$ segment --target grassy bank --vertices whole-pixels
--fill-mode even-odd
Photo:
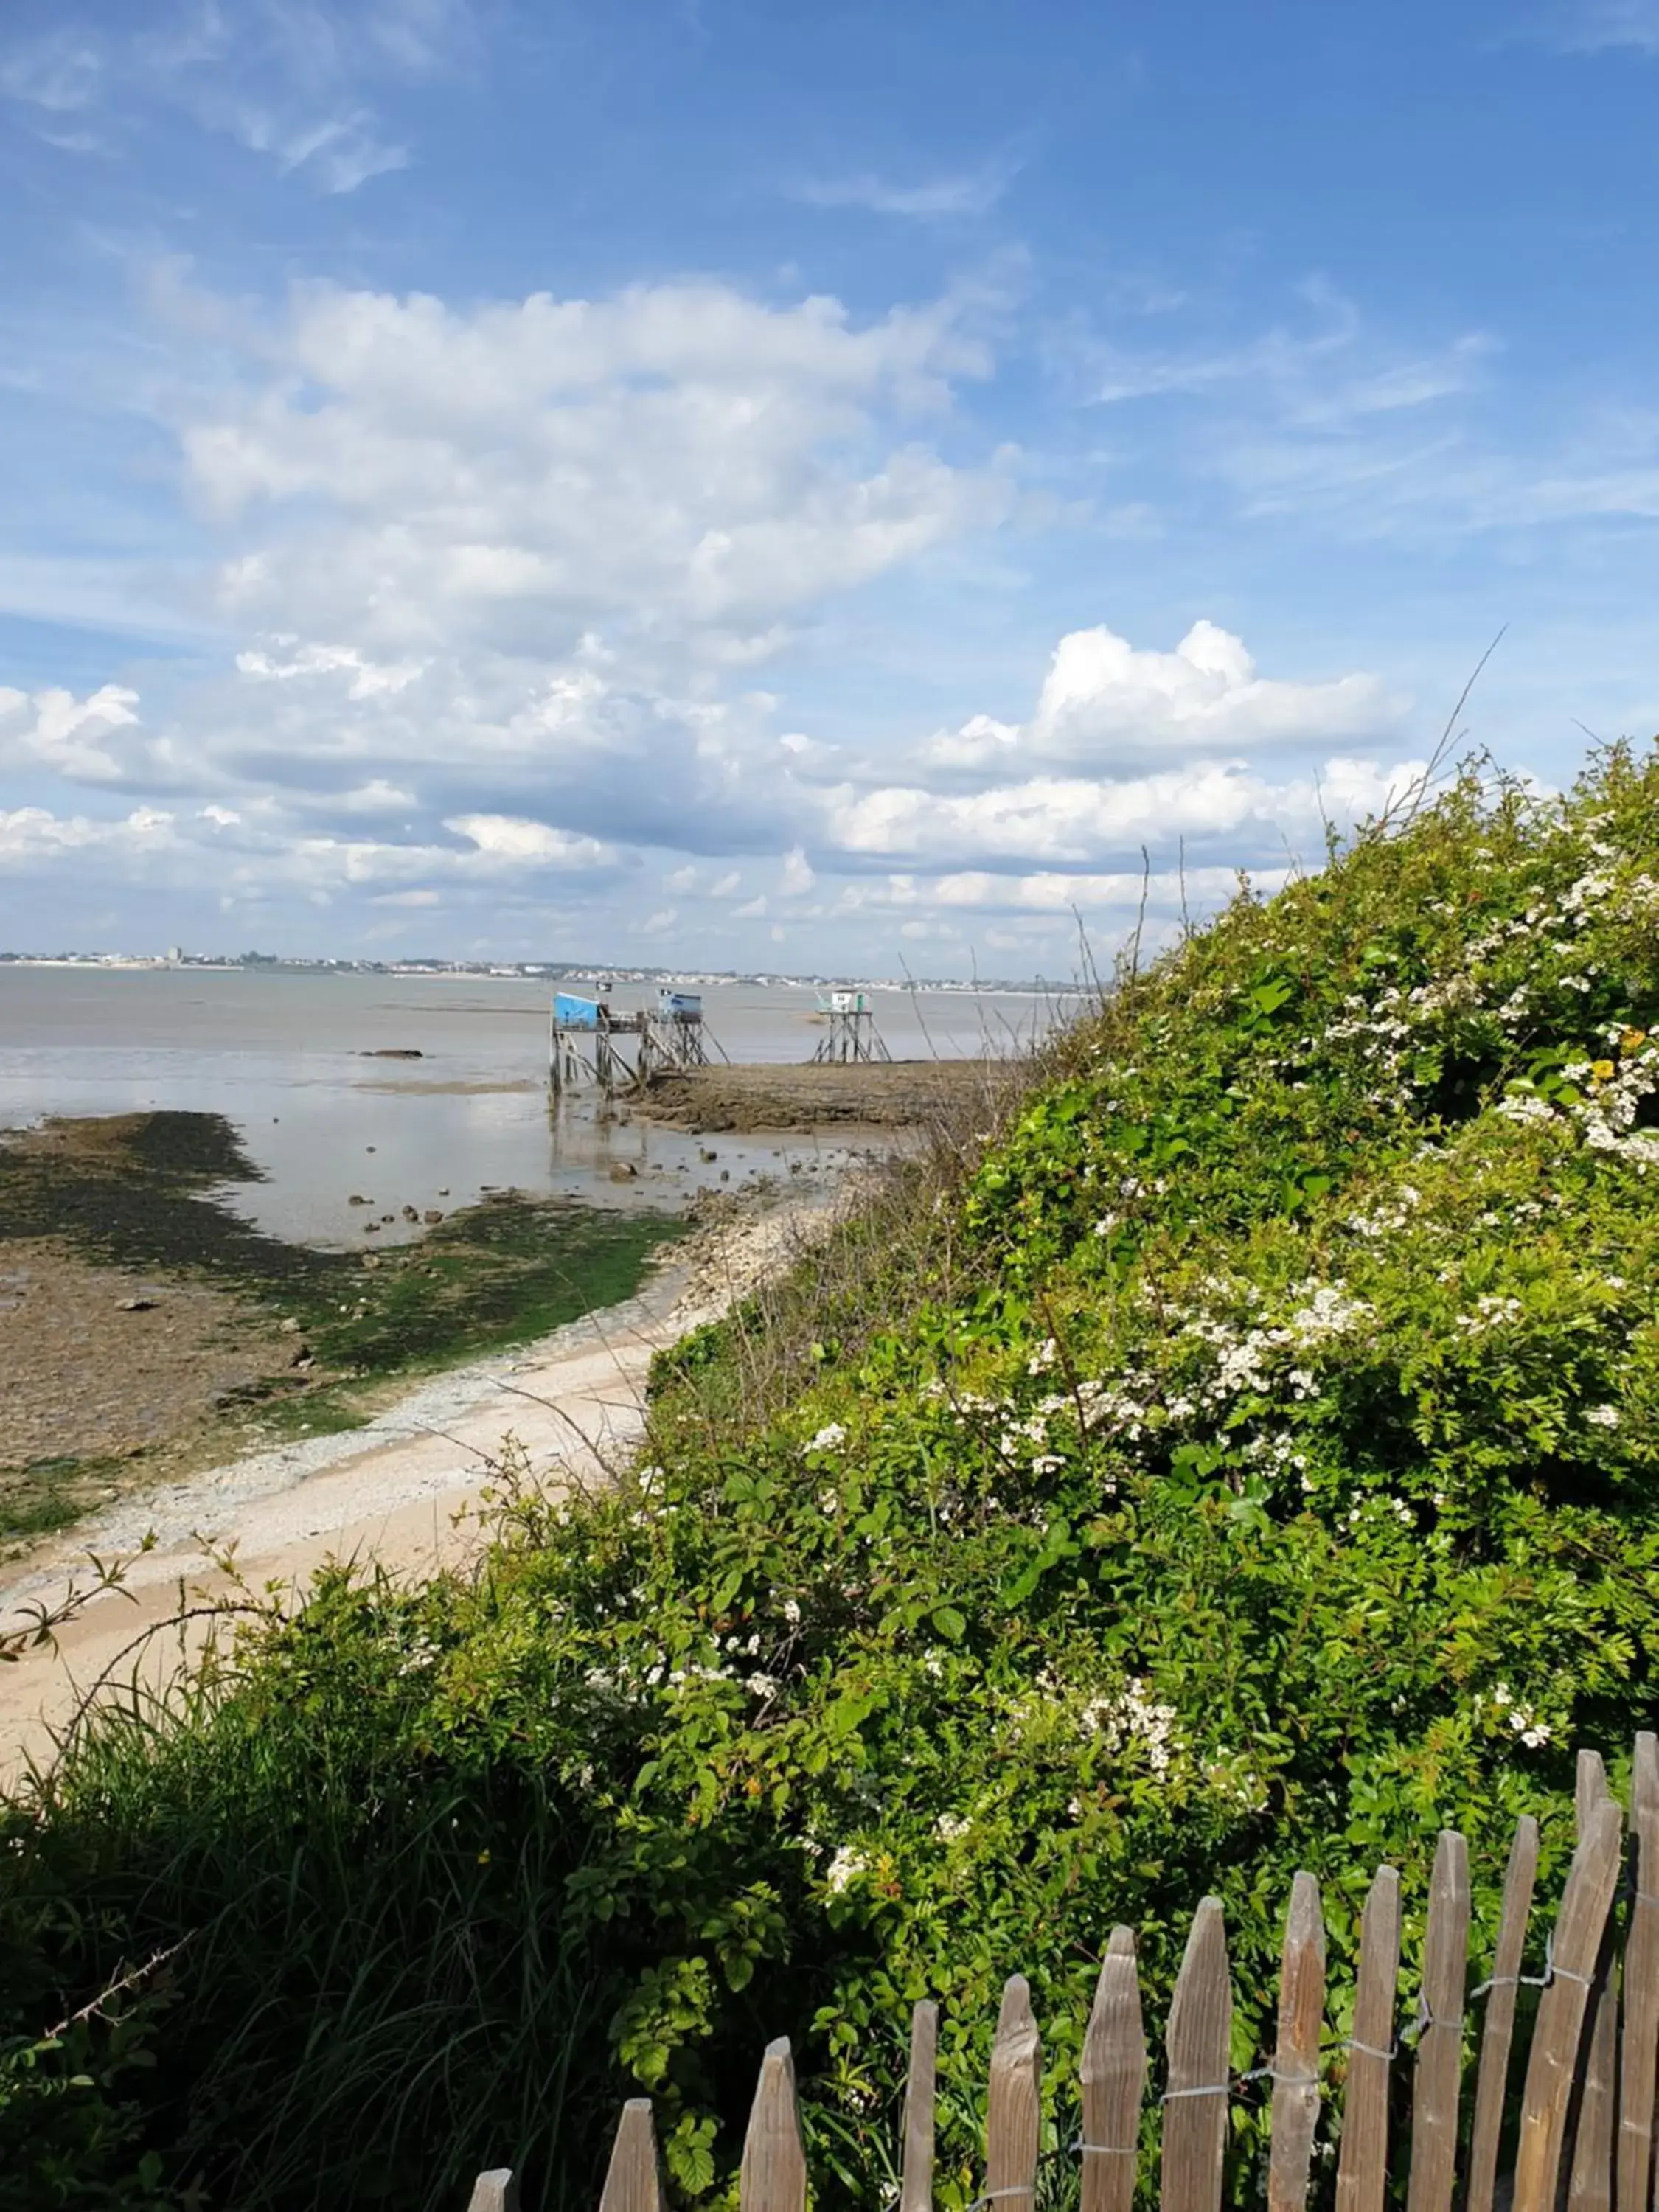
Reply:
[[[347,1428],[368,1417],[397,1382],[545,1333],[635,1294],[654,1254],[686,1225],[677,1217],[501,1192],[431,1224],[415,1242],[354,1252],[321,1250],[268,1235],[225,1202],[225,1186],[258,1179],[232,1126],[216,1115],[159,1112],[51,1123],[0,1143],[0,1267],[27,1261],[34,1280],[15,1311],[12,1390],[22,1392],[27,1354],[36,1419],[27,1424],[13,1395],[12,1436],[58,1428],[60,1448],[21,1453],[0,1442],[0,1543],[60,1527],[118,1492],[281,1437]],[[118,1377],[119,1415],[88,1408],[90,1382]]]
[[[1330,1929],[1333,2028],[1346,2033],[1362,1889],[1380,1858],[1402,1869],[1410,1991],[1437,1831],[1468,1833],[1479,1941],[1489,1945],[1514,1817],[1540,1814],[1547,1883],[1571,1840],[1572,1744],[1599,1746],[1619,1776],[1632,1729],[1650,1723],[1659,1632],[1659,768],[1614,752],[1563,803],[1472,777],[1264,903],[1245,896],[1077,1027],[1000,1126],[943,1130],[806,1273],[661,1363],[647,1463],[617,1492],[557,1510],[519,1497],[479,1571],[409,1593],[337,1577],[165,1723],[110,1720],[84,1736],[44,1802],[12,1814],[0,1907],[13,2054],[1,2124],[43,2204],[54,2172],[158,2204],[188,2179],[249,2212],[342,2203],[453,2205],[481,2166],[520,2166],[532,2207],[591,2193],[619,2097],[653,2095],[679,2199],[727,2203],[757,2051],[770,2035],[794,2037],[818,2203],[870,2203],[890,2170],[909,2000],[942,1997],[940,2203],[963,2207],[996,1984],[1024,1971],[1050,2039],[1044,2091],[1051,2141],[1075,2133],[1076,2036],[1109,1928],[1134,1924],[1150,2011],[1162,2010],[1194,1900],[1219,1894],[1239,1974],[1235,2059],[1261,2050],[1291,1870],[1319,1874]],[[38,2033],[153,1955],[164,1962],[52,2048]],[[1230,2185],[1245,2191],[1261,2131],[1240,2106]]]

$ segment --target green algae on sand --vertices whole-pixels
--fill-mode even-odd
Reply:
[[[397,1380],[533,1338],[635,1295],[656,1253],[689,1225],[677,1216],[504,1191],[450,1213],[413,1241],[368,1252],[322,1250],[276,1237],[242,1218],[224,1198],[225,1185],[260,1179],[234,1127],[221,1115],[172,1111],[55,1121],[0,1139],[0,1255],[68,1273],[94,1269],[221,1294],[211,1330],[217,1348],[233,1341],[250,1354],[232,1388],[204,1372],[191,1417],[180,1418],[176,1371],[165,1421],[143,1427],[149,1446],[111,1475],[106,1449],[66,1431],[10,1472],[28,1480],[0,1483],[0,1538],[26,1536],[74,1517],[75,1504],[248,1448],[271,1435],[346,1429],[369,1417]],[[133,1363],[106,1274],[91,1276],[83,1313],[45,1357],[62,1370],[53,1379],[72,1410],[76,1364],[129,1362],[135,1402],[147,1389],[143,1358]]]

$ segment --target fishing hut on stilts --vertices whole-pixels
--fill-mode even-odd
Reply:
[[[827,1018],[828,1029],[813,1055],[813,1063],[837,1064],[890,1062],[891,1055],[875,1024],[874,1012],[866,991],[838,988],[818,1000],[818,1012]]]
[[[556,1100],[568,1088],[596,1087],[607,1100],[626,1091],[643,1089],[657,1072],[684,1070],[728,1059],[704,1024],[701,995],[662,988],[654,1006],[625,1012],[611,1006],[608,987],[602,987],[603,995],[594,1000],[561,991],[555,995],[550,1016],[549,1088]]]

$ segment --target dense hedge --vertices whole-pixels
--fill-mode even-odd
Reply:
[[[1027,1972],[1051,2053],[1048,2091],[1061,2128],[1097,1957],[1114,1920],[1134,1923],[1153,1994],[1167,1991],[1190,1907],[1206,1889],[1225,1900],[1241,1995],[1237,2057],[1258,2048],[1291,1871],[1309,1865],[1324,1882],[1339,2016],[1364,1884],[1384,1855],[1405,1872],[1410,1960],[1437,1828],[1470,1836],[1477,1917],[1490,1933],[1510,1828],[1522,1808],[1543,1814],[1547,1882],[1569,1841],[1572,1746],[1599,1745],[1618,1770],[1634,1727],[1651,1724],[1659,1607],[1659,766],[1616,750],[1562,801],[1474,776],[1264,903],[1249,896],[1110,1000],[889,1275],[899,1323],[824,1333],[799,1394],[763,1424],[729,1420],[736,1322],[664,1370],[653,1462],[613,1496],[567,1509],[520,1497],[484,1574],[410,1595],[343,1577],[173,1729],[105,1728],[73,1758],[43,1814],[14,1818],[3,1926],[19,2051],[45,2008],[190,1932],[132,2025],[164,2059],[152,2087],[66,2087],[61,2053],[14,2058],[10,2114],[113,2178],[149,2147],[168,2185],[204,2172],[214,2203],[457,2205],[478,2165],[520,2161],[549,2203],[589,2185],[617,2098],[642,2086],[657,2098],[674,2186],[688,2200],[728,2188],[760,2043],[794,2035],[821,2198],[872,2200],[890,2153],[908,2000],[944,1998],[942,2202],[966,2202],[975,2090],[1001,1977]],[[127,2110],[131,2145],[78,2148],[74,2128],[114,2130]],[[98,2037],[71,2063],[97,2082],[112,2058]]]

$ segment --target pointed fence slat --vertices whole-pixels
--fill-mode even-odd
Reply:
[[[1310,1873],[1298,1871],[1294,1878],[1282,1950],[1278,2029],[1273,2069],[1268,2190],[1268,2212],[1304,2212],[1320,2101],[1318,2071],[1326,1976],[1326,1939],[1317,1881]]]
[[[1610,1795],[1604,1761],[1601,1754],[1594,1750],[1583,1749],[1577,1753],[1575,1781],[1575,1808],[1577,1838],[1582,1840],[1589,1817],[1595,1807]]]
[[[1221,2193],[1230,2088],[1230,2049],[1232,2007],[1223,1909],[1219,1900],[1212,1895],[1202,1899],[1194,1920],[1171,2004],[1167,2035],[1168,2076],[1163,2117],[1161,2212],[1217,2212]]]
[[[931,2212],[934,2157],[938,2004],[924,1999],[914,2007],[904,2114],[900,2212]]]
[[[1659,2066],[1659,1738],[1644,1731],[1636,1737],[1632,1786],[1632,1899],[1624,1963],[1624,2015],[1620,2069],[1620,2112],[1617,2163],[1617,2212],[1647,2212],[1653,2149],[1652,2136],[1656,2070]]]
[[[806,2173],[797,2111],[794,2075],[789,2040],[785,2037],[767,2045],[748,2126],[740,2169],[739,2196],[741,2212],[805,2212]]]
[[[1582,2084],[1566,2200],[1570,2212],[1611,2212],[1618,2049],[1619,1981],[1612,1952],[1613,1924],[1610,1919],[1601,1946],[1589,1996],[1587,2035],[1583,2047]],[[1582,1840],[1589,1820],[1596,1807],[1609,1796],[1605,1765],[1599,1753],[1583,1750],[1578,1753],[1576,1799],[1578,1838]]]
[[[469,2201],[468,2212],[519,2212],[519,2195],[515,2176],[510,2169],[496,2169],[480,2174],[477,2179]]]
[[[1619,1987],[1616,1965],[1607,1945],[1595,1970],[1589,2004],[1589,2024],[1583,2047],[1582,2085],[1567,2194],[1568,2212],[1611,2212],[1613,2201],[1615,2106],[1618,2074]]]
[[[624,2104],[600,2201],[600,2212],[662,2212],[663,2200],[659,2165],[650,2100],[638,2098]]]
[[[1137,2176],[1139,2124],[1148,2065],[1133,1934],[1126,1926],[1114,1928],[1102,1965],[1084,2045],[1080,2077],[1083,2124],[1080,2212],[1129,2212]]]
[[[1423,2022],[1414,2070],[1412,2145],[1407,2212],[1449,2212],[1455,2177],[1457,2123],[1470,1907],[1467,1845],[1461,1833],[1443,1830],[1439,1837],[1432,1870],[1424,1956],[1420,2016]]]
[[[990,2061],[987,2124],[986,2195],[1006,2203],[1009,2212],[1032,2212],[1040,2141],[1041,2045],[1025,1978],[1016,1973],[1005,1984]]]
[[[1386,2186],[1389,2098],[1401,1939],[1401,1899],[1398,1870],[1386,1866],[1376,1870],[1362,1916],[1360,1948],[1343,2110],[1343,2124],[1336,2191],[1336,2212],[1381,2212]]]
[[[1595,1968],[1618,1876],[1622,1824],[1618,1806],[1607,1798],[1590,1814],[1571,1868],[1552,1945],[1553,1976],[1540,1999],[1523,2090],[1512,2212],[1552,2212],[1580,2039]]]
[[[1528,1814],[1519,1820],[1507,1868],[1498,1939],[1490,1982],[1481,2044],[1468,2175],[1467,2212],[1492,2212],[1518,1989],[1537,1865],[1539,1833],[1537,1821]]]

